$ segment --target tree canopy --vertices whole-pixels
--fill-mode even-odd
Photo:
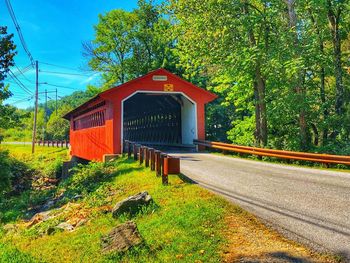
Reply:
[[[322,152],[350,153],[350,59],[350,1],[324,0],[307,0],[303,1],[289,0],[278,1],[252,0],[212,0],[208,1],[186,0],[169,0],[159,5],[152,1],[139,0],[137,8],[131,11],[117,9],[100,15],[98,23],[94,27],[96,38],[83,44],[83,52],[91,69],[102,74],[101,88],[90,86],[86,92],[77,92],[58,101],[59,114],[55,115],[55,106],[53,102],[48,103],[47,137],[60,138],[67,137],[67,123],[59,119],[59,115],[77,106],[100,91],[125,82],[160,67],[164,67],[199,86],[216,93],[219,97],[207,107],[207,138],[212,140],[227,141],[240,144],[274,148]],[[10,48],[9,56],[13,57],[14,51]],[[58,127],[63,127],[64,132],[57,132]],[[8,41],[12,38],[7,36]]]

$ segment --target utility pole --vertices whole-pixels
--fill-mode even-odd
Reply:
[[[55,103],[56,115],[57,117],[57,95],[58,97],[57,91],[57,87],[55,91],[56,91],[56,92],[55,96],[56,94]]]
[[[43,135],[43,140],[47,139],[46,138],[47,121],[47,114],[48,110],[47,105],[47,91],[45,88],[45,113],[44,118],[45,116],[44,121],[45,121],[43,129],[44,130]]]
[[[37,122],[38,106],[38,84],[39,86],[38,77],[38,61],[36,61],[36,84],[35,97],[35,101],[34,118],[33,128],[32,141],[32,154],[34,153],[35,149],[36,131]]]

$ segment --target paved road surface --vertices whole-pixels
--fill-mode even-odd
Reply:
[[[231,201],[238,204],[259,217],[292,239],[308,244],[315,248],[330,250],[342,254],[350,259],[350,173],[337,172],[267,163],[203,153],[187,153],[181,155],[181,172],[185,175],[201,185],[213,191],[222,195]]]

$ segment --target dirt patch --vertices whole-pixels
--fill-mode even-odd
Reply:
[[[223,236],[228,240],[223,250],[222,257],[224,262],[236,262],[253,263],[257,262],[296,263],[325,262],[323,263],[340,262],[335,257],[328,255],[321,255],[295,242],[288,240],[275,231],[262,224],[256,217],[238,208],[232,211],[226,216],[225,221],[228,229],[224,230]]]

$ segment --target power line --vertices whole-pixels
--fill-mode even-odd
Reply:
[[[53,74],[64,75],[70,75],[79,76],[83,76],[90,77],[94,75],[89,75],[76,73],[62,72],[52,71],[38,70],[41,72]]]
[[[41,83],[41,84],[55,87],[68,89],[73,90],[74,90],[78,91],[79,89],[71,87],[64,86],[52,84],[45,82],[43,83]]]
[[[15,76],[11,70],[9,70],[9,74],[8,74],[20,88],[30,95],[32,95],[32,93],[19,79]]]
[[[18,86],[30,95],[32,95],[32,92],[27,88],[26,87],[13,73],[12,70],[9,70],[9,76],[15,81]]]
[[[31,83],[35,83],[33,82],[27,78],[24,74],[26,72],[21,71],[21,70],[16,64],[15,66],[20,74],[21,75],[25,78],[24,79]],[[17,75],[16,75],[17,77],[19,76]]]
[[[10,2],[10,0],[5,0],[7,7],[8,10],[14,24],[19,36],[21,42],[24,50],[27,54],[30,60],[32,66],[34,69],[34,60],[27,46],[23,36],[19,25],[14,12],[12,6]]]
[[[60,68],[71,70],[77,71],[81,71],[81,70],[74,68],[72,68],[68,67],[55,64],[45,62],[39,61],[41,64],[44,64],[55,67]]]
[[[33,96],[29,97],[28,97],[24,99],[18,100],[14,102],[9,103],[10,105],[14,105],[20,103],[32,100],[33,98]]]
[[[18,68],[16,64],[15,66],[17,69],[18,70],[14,72],[14,75],[19,76],[17,75],[23,74],[33,69],[32,68],[31,64],[30,63],[29,65],[21,69]]]

